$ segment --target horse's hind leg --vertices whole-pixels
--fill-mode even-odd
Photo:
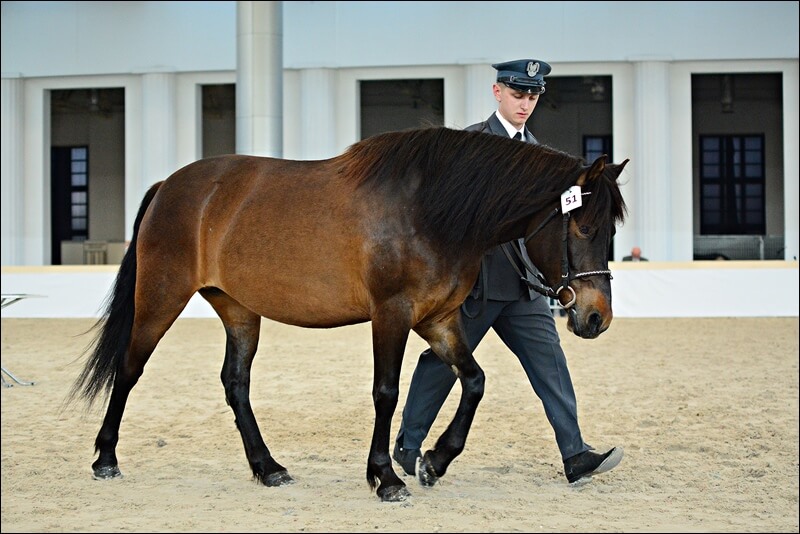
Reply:
[[[225,390],[226,400],[234,412],[236,426],[240,432],[249,464],[256,479],[266,486],[278,486],[292,483],[293,479],[288,473],[286,469],[274,460],[262,437],[252,409],[249,397],[251,368],[259,340],[261,317],[245,308],[219,289],[204,289],[199,292],[212,306],[222,320],[226,333],[226,345],[224,362],[221,373],[221,379]]]
[[[123,414],[129,395],[141,376],[145,365],[154,351],[157,344],[176,319],[188,301],[188,297],[184,299],[176,298],[171,306],[167,306],[167,297],[151,304],[137,302],[137,310],[131,333],[129,346],[116,369],[113,386],[104,420],[95,441],[95,449],[99,457],[92,465],[94,479],[106,479],[121,476],[115,451],[119,438],[119,431]]]

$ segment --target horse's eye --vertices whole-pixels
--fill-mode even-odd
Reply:
[[[591,229],[589,226],[583,225],[579,227],[580,232],[584,235],[587,236],[591,233]]]

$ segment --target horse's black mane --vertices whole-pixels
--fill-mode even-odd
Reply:
[[[364,185],[391,186],[400,188],[417,187],[413,199],[417,226],[444,244],[463,243],[466,236],[476,242],[491,241],[500,229],[542,210],[551,210],[558,206],[561,193],[574,184],[585,165],[585,160],[543,145],[533,145],[486,133],[435,127],[380,134],[352,145],[343,156],[348,174]],[[615,180],[603,179],[596,182],[578,217],[585,220],[595,220],[599,217],[613,217],[616,222],[623,222],[625,206]]]

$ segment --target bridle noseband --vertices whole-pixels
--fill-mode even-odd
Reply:
[[[568,237],[570,212],[568,211],[562,214],[562,247],[563,251],[562,260],[562,276],[560,286],[555,290],[548,286],[545,279],[524,255],[515,247],[511,247],[524,266],[526,272],[534,276],[541,286],[533,282],[522,272],[507,250],[507,244],[502,245],[503,251],[522,280],[529,288],[557,301],[562,308],[567,309],[571,308],[576,300],[576,292],[570,285],[573,280],[598,275],[607,275],[609,280],[613,279],[610,269],[571,273],[568,256]],[[557,207],[529,234],[525,237],[521,245],[524,245],[548,224],[559,212],[561,208]],[[571,298],[567,304],[561,304],[559,297],[560,293],[565,290],[571,291]],[[585,195],[590,193],[581,193]]]

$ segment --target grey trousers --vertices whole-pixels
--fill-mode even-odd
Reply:
[[[562,459],[566,459],[592,448],[583,441],[578,423],[576,399],[571,379],[554,320],[546,298],[540,296],[530,301],[526,299],[509,302],[488,300],[480,316],[471,319],[461,312],[468,345],[473,352],[489,329],[493,328],[505,345],[517,356],[536,394],[541,400],[547,417],[553,428]],[[420,449],[437,415],[456,381],[456,375],[428,348],[420,356],[412,378],[397,440],[404,449]],[[484,302],[469,297],[465,303],[470,315],[474,315]]]

